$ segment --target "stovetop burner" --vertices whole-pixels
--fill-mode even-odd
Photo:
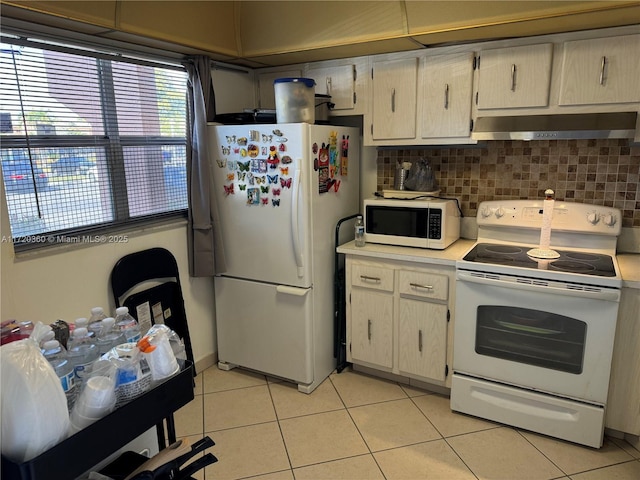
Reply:
[[[479,243],[462,259],[469,262],[502,265],[510,265],[516,267],[532,269],[547,269],[576,274],[606,277],[615,277],[616,273],[613,260],[610,255],[571,251],[555,250],[560,254],[559,258],[552,260],[546,259],[542,260],[533,258],[526,254],[530,247],[514,245]]]

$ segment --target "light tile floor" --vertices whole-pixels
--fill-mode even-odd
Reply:
[[[195,441],[207,435],[217,444],[209,450],[220,460],[194,476],[198,480],[225,480],[250,478],[258,480],[329,480],[333,479],[362,480],[441,480],[539,480],[556,479],[589,480],[640,480],[640,452],[625,441],[607,437],[601,449],[588,448],[464,415],[451,412],[447,397],[348,370],[333,374],[310,395],[299,393],[294,385],[240,369],[221,371],[215,365],[197,376],[195,399],[175,414],[177,435]]]

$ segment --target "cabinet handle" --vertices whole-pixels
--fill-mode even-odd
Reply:
[[[368,339],[370,342],[371,338],[371,330],[372,322],[369,318],[368,321]]]
[[[367,281],[375,282],[376,283],[380,283],[381,281],[382,280],[378,277],[373,277],[364,275],[360,275],[361,280],[366,282]]]
[[[422,330],[419,330],[418,333],[418,346],[419,352],[422,352],[423,345]]]
[[[599,80],[599,83],[602,87],[604,84],[605,75],[606,63],[607,61],[606,56],[603,56],[601,62],[601,68]]]
[[[332,79],[331,77],[327,77],[326,80],[326,91],[328,95],[331,95]]]
[[[515,91],[516,86],[515,82],[516,76],[516,71],[517,69],[515,64],[512,64],[511,71],[511,91]]]
[[[449,85],[447,84],[445,84],[444,106],[445,109],[448,109],[449,103]]]
[[[391,110],[394,114],[395,112],[395,98],[396,92],[395,87],[393,90],[392,88],[391,103]]]
[[[414,283],[410,283],[410,286],[417,289],[418,288],[430,290],[433,290],[434,287],[431,285],[423,285]]]

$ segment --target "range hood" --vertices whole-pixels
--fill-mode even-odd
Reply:
[[[530,140],[553,139],[581,139],[634,138],[636,127],[637,112],[624,112],[622,113],[602,113],[514,116],[479,117],[475,120],[471,138],[478,140]]]

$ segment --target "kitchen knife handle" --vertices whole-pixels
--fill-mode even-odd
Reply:
[[[449,84],[445,84],[444,104],[444,108],[447,109],[448,109],[449,103]]]
[[[516,73],[517,69],[516,64],[512,64],[511,71],[511,91],[515,92],[516,84],[515,79],[516,81]]]
[[[607,62],[606,56],[603,56],[601,60],[601,67],[599,79],[599,83],[602,87],[604,85],[605,75],[606,64]]]

